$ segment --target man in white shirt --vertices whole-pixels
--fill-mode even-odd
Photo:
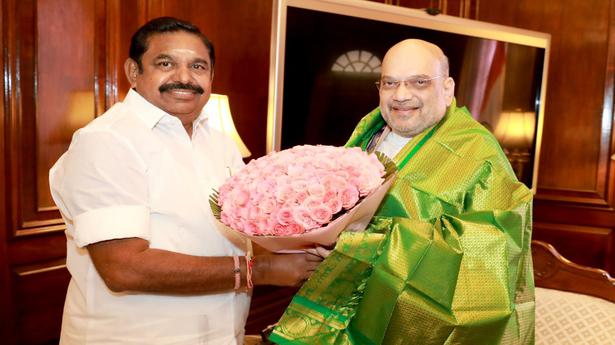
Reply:
[[[235,245],[218,230],[208,203],[209,193],[243,165],[240,154],[232,141],[211,127],[202,111],[210,96],[215,58],[213,45],[194,25],[172,18],[153,19],[137,31],[131,40],[130,57],[125,64],[125,70],[132,87],[125,99],[75,134],[68,150],[49,171],[52,194],[67,225],[67,266],[72,276],[66,299],[60,344],[241,344],[250,300],[246,286],[262,284],[288,286],[298,285],[310,275],[321,259],[311,254],[259,255],[252,260],[251,279],[244,249]]]

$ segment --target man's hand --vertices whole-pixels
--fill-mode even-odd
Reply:
[[[320,256],[308,253],[301,253],[299,254],[281,254],[261,255],[254,258],[253,279],[254,285],[299,286],[309,278],[323,258]]]

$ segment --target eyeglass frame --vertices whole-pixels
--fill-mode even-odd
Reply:
[[[391,91],[396,90],[403,83],[408,88],[408,83],[413,82],[419,81],[430,82],[423,87],[417,87],[411,83],[412,88],[419,90],[424,89],[430,85],[432,81],[436,79],[446,77],[443,75],[438,75],[433,77],[427,78],[419,77],[417,76],[402,80],[396,80],[392,81],[396,85],[389,89],[385,88],[381,89],[381,84],[383,80],[377,81],[374,83],[379,91]]]

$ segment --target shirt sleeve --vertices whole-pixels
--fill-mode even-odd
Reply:
[[[150,236],[149,227],[148,182],[146,165],[130,142],[112,132],[100,131],[85,131],[77,134],[62,162],[56,184],[52,187],[60,200],[58,204],[64,216],[73,222],[73,237],[79,248],[93,243],[113,239],[137,237],[149,240]]]

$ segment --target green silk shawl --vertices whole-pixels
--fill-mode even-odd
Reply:
[[[474,120],[465,108],[457,108],[454,100],[442,121],[434,127],[413,138],[393,160],[399,165],[406,160],[366,231],[342,233],[334,250],[322,263],[293,299],[269,339],[280,344],[516,344],[534,344],[534,286],[530,247],[531,235],[532,194],[515,176],[509,163],[493,135]],[[375,109],[360,121],[346,146],[364,146],[384,123],[379,109]]]

